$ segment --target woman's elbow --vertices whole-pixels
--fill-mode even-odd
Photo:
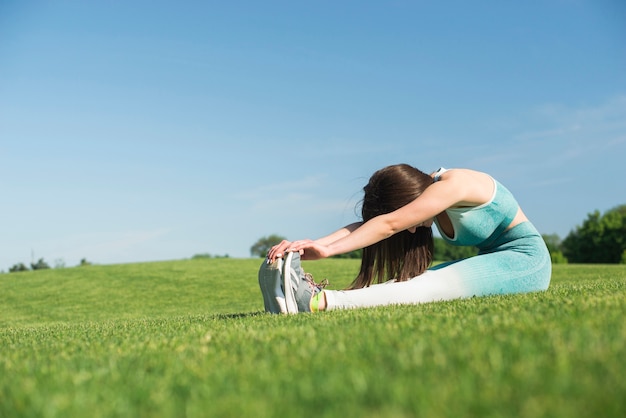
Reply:
[[[404,223],[394,219],[389,219],[385,221],[384,232],[385,238],[387,238],[396,234],[406,229],[407,227]]]

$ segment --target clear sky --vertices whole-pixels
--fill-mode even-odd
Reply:
[[[52,265],[60,259],[69,267],[84,259],[101,264],[188,258],[198,253],[249,257],[249,247],[260,237],[276,233],[292,239],[316,238],[355,220],[362,188],[373,171],[386,165],[407,162],[429,173],[441,166],[473,168],[490,173],[513,191],[525,212],[543,234],[565,236],[595,210],[603,212],[626,202],[626,4],[621,0],[441,1],[142,1],[0,1],[0,270],[42,258]]]

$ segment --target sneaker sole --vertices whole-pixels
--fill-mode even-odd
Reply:
[[[286,314],[287,310],[286,302],[284,293],[282,289],[283,279],[283,259],[278,259],[274,262],[277,263],[276,268],[263,264],[259,273],[259,284],[263,295],[265,311],[277,314],[281,313]]]
[[[299,281],[299,277],[296,277],[294,271],[291,267],[291,263],[293,256],[293,252],[288,252],[285,258],[283,272],[283,289],[285,289],[285,305],[287,314],[298,314],[298,308],[297,303],[292,284],[292,275],[294,276],[296,283]]]

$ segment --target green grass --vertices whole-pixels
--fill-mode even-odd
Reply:
[[[264,314],[255,276],[260,260],[212,259],[90,267],[0,275],[0,417],[205,417],[209,416],[244,417],[463,417],[624,417],[626,408],[626,266],[555,265],[551,288],[545,293],[481,298],[421,305],[329,312],[312,315],[280,316]],[[303,264],[318,279],[328,277],[336,289],[346,285],[358,269],[358,260],[323,260]]]

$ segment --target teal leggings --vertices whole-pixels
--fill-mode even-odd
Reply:
[[[498,295],[542,291],[548,288],[551,276],[551,259],[543,238],[530,222],[524,222],[501,234],[489,247],[481,248],[477,256],[445,263],[431,268],[419,276],[404,282],[388,282],[361,289],[339,291],[325,290],[328,310],[401,304],[413,304],[490,295]]]

